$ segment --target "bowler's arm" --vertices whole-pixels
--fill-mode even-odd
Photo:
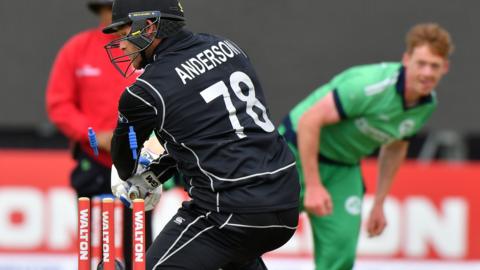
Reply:
[[[331,91],[301,116],[297,131],[297,142],[302,162],[302,166],[305,179],[307,185],[321,185],[320,177],[318,174],[318,153],[321,130],[325,125],[332,124],[340,121],[340,116],[334,101],[334,97]]]
[[[327,215],[331,213],[333,209],[332,201],[328,192],[323,185],[319,172],[318,161],[318,155],[321,130],[325,125],[332,124],[340,121],[340,115],[336,106],[333,93],[331,91],[303,114],[299,121],[297,132],[297,143],[301,160],[305,184],[304,206],[307,211],[313,214],[320,215]]]
[[[395,176],[400,166],[405,159],[408,151],[409,142],[405,141],[395,141],[395,142],[382,146],[380,150],[379,156],[377,188],[375,196],[375,204],[383,204],[390,189],[393,182]]]
[[[367,223],[367,230],[370,237],[377,236],[381,234],[387,225],[386,219],[384,215],[384,203],[393,182],[395,176],[400,166],[405,159],[408,149],[409,143],[405,141],[397,141],[381,147],[379,156],[377,186],[373,205]]]

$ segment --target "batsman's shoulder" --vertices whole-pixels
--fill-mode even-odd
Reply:
[[[138,103],[148,103],[152,102],[151,94],[149,92],[147,88],[143,85],[136,83],[133,84],[125,88],[119,100],[119,108],[125,108]]]
[[[160,92],[167,87],[169,82],[171,79],[171,75],[166,71],[169,70],[161,65],[159,65],[156,62],[147,66],[143,72],[137,79],[134,84],[140,87],[148,90],[152,90],[158,92]]]

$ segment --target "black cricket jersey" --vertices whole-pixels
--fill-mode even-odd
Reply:
[[[133,127],[137,135],[138,145],[142,145],[154,131],[166,152],[151,166],[161,181],[165,181],[177,170],[184,175],[186,188],[194,204],[211,211],[237,213],[249,213],[275,211],[298,207],[299,193],[299,184],[294,158],[284,140],[278,133],[270,119],[261,84],[247,55],[235,44],[227,39],[207,34],[196,34],[183,30],[174,36],[164,39],[156,49],[143,73],[134,84],[125,90],[119,101],[119,119],[112,141],[112,159],[122,179],[127,179],[136,171],[137,163],[133,160],[128,137],[129,128]]]

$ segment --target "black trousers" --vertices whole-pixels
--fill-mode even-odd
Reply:
[[[262,270],[267,269],[261,258],[262,254],[280,247],[292,237],[298,223],[298,208],[274,212],[250,214],[232,214],[211,212],[200,209],[189,202],[185,202],[156,238],[147,252],[147,270],[173,269],[177,270]]]
[[[71,174],[71,185],[75,190],[78,197],[87,197],[91,198],[97,196],[107,194],[111,194],[111,187],[110,183],[111,173],[111,169],[99,164],[94,160],[77,148],[74,154],[74,158],[78,162]],[[132,210],[127,207],[123,207],[123,253],[125,268],[125,270],[131,270],[132,244]],[[152,243],[152,211],[146,212],[145,218],[146,248],[148,248]]]

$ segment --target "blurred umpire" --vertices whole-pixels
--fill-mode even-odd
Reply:
[[[266,252],[276,249],[288,241],[295,232],[298,220],[299,183],[294,159],[284,139],[279,135],[270,119],[261,84],[247,55],[233,41],[209,34],[196,34],[183,29],[185,23],[183,8],[177,0],[115,0],[113,7],[113,23],[102,30],[109,34],[116,34],[121,37],[105,46],[113,63],[126,77],[135,69],[145,68],[143,74],[123,92],[119,104],[119,120],[112,139],[112,159],[122,180],[142,178],[135,190],[153,190],[178,169],[185,177],[186,190],[192,199],[185,202],[163,229],[147,252],[147,269],[187,269],[196,270],[267,269],[260,256]],[[166,151],[144,171],[134,162],[129,146],[128,132],[131,127],[136,131],[139,145],[145,141],[153,131]]]
[[[71,175],[71,184],[79,196],[93,197],[97,195],[111,193],[110,186],[111,161],[110,154],[110,143],[117,116],[117,106],[118,100],[125,87],[133,82],[135,78],[124,79],[111,65],[103,47],[105,43],[112,41],[115,37],[104,35],[100,29],[111,23],[112,5],[113,0],[94,0],[88,2],[88,8],[99,18],[99,27],[87,30],[75,35],[66,42],[58,54],[51,72],[46,95],[46,107],[50,119],[71,142],[73,157],[77,164]],[[124,249],[124,257],[126,261],[127,269],[130,269],[131,245],[131,225],[130,210],[125,208]],[[87,130],[90,125],[97,131],[97,138],[99,146],[99,156],[95,156],[89,146]],[[147,222],[147,245],[151,243],[151,229],[150,222]],[[147,218],[151,219],[151,215],[147,211]]]

